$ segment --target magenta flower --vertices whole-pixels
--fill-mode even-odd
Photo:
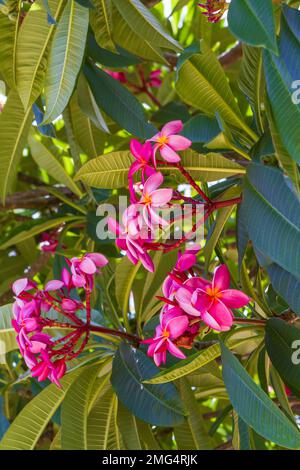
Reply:
[[[153,157],[155,166],[156,166],[156,153],[158,149],[162,157],[166,161],[171,163],[175,163],[180,161],[180,156],[175,152],[179,151],[184,150],[190,147],[192,143],[190,140],[185,137],[176,134],[182,131],[183,127],[182,121],[178,120],[179,121],[172,121],[163,126],[162,130],[150,139],[149,141],[155,142],[154,149]]]
[[[52,362],[46,350],[42,350],[40,356],[41,360],[32,368],[31,372],[33,377],[36,377],[39,382],[46,380],[47,378],[57,385],[60,389],[61,385],[59,381],[62,378],[66,371],[66,365],[65,361],[61,359],[54,362]]]
[[[242,292],[237,290],[229,289],[230,285],[230,274],[225,264],[216,269],[212,283],[199,277],[190,278],[176,291],[175,297],[180,307],[189,315],[196,317],[200,317],[202,321],[212,328],[218,331],[226,331],[230,329],[233,323],[233,314],[230,308],[240,308],[246,306],[250,301],[249,297]]]
[[[148,231],[144,231],[143,225],[137,205],[131,204],[124,213],[122,218],[123,226],[118,223],[117,221],[110,217],[108,219],[108,226],[110,231],[116,234],[117,238],[116,243],[119,249],[126,251],[126,255],[132,263],[136,265],[140,259],[145,268],[150,272],[154,272],[154,265],[151,258],[147,252],[147,244],[150,240],[147,236]]]
[[[108,262],[107,258],[103,255],[98,253],[86,253],[83,257],[79,258],[73,258],[69,261],[68,259],[67,261],[70,267],[71,271],[72,282],[75,287],[84,287],[88,286],[92,289],[93,281],[93,275],[97,272],[99,272],[99,268],[104,267]]]
[[[152,88],[158,88],[161,86],[162,82],[161,77],[160,79],[161,73],[161,69],[158,69],[154,70],[150,73],[147,84]]]
[[[172,274],[179,274],[189,270],[197,263],[197,259],[196,255],[200,250],[200,246],[196,245],[191,245],[184,253],[178,252],[178,259],[174,269],[172,270]],[[173,299],[176,291],[180,288],[183,282],[179,283],[174,276],[169,275],[165,280],[162,287],[163,293],[166,299]]]
[[[135,159],[135,161],[131,166],[129,170],[128,176],[132,179],[133,175],[141,169],[142,181],[144,183],[146,175],[148,177],[155,173],[152,162],[152,157],[153,151],[150,142],[146,142],[145,144],[141,144],[138,140],[132,139],[130,143],[130,150]]]
[[[123,72],[111,71],[106,69],[105,72],[111,76],[113,78],[123,84],[127,83],[127,79],[125,73]]]
[[[171,200],[173,196],[173,190],[169,188],[158,189],[163,182],[163,177],[162,173],[158,172],[149,177],[144,186],[139,204],[143,206],[143,216],[146,224],[151,230],[155,230],[155,226],[160,226],[164,227],[168,225],[166,221],[156,213],[156,209],[162,208],[168,204]]]
[[[162,364],[166,364],[166,359],[167,351],[174,356],[183,360],[186,357],[178,347],[174,343],[178,338],[182,336],[187,329],[189,324],[188,317],[182,314],[180,309],[172,309],[169,313],[164,314],[161,319],[161,324],[156,327],[156,332],[155,337],[141,342],[144,344],[149,344],[148,352],[148,356],[153,358],[155,363],[158,367]]]

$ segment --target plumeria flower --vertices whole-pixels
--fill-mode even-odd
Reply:
[[[146,142],[145,144],[141,144],[138,140],[132,139],[130,143],[130,150],[136,161],[131,165],[129,172],[129,177],[132,177],[137,171],[141,170],[142,174],[142,180],[143,184],[146,176],[148,177],[155,173],[155,169],[153,167],[152,161],[152,157],[153,151],[150,142]]]
[[[202,321],[215,330],[220,331],[226,331],[230,329],[233,323],[233,314],[230,308],[240,308],[246,306],[250,301],[249,297],[242,292],[234,289],[229,289],[230,285],[230,275],[226,264],[216,268],[212,283],[199,277],[189,278],[176,292],[175,297],[181,308],[189,315],[201,318]]]
[[[84,287],[88,286],[91,288],[93,284],[93,275],[98,272],[100,268],[104,267],[108,262],[107,258],[103,255],[98,253],[88,253],[83,256],[84,257],[78,258],[75,257],[70,260],[71,261],[67,260],[71,270],[72,282],[75,287]]]
[[[180,250],[178,254],[178,259],[174,269],[173,269],[171,274],[183,273],[191,269],[197,262],[197,254],[200,250],[201,247],[193,243],[183,254]],[[162,290],[165,298],[173,299],[176,291],[181,287],[182,283],[179,283],[174,276],[168,275],[163,283]]]
[[[155,143],[153,151],[154,164],[156,168],[156,153],[158,149],[162,157],[166,161],[171,163],[175,163],[180,161],[180,156],[175,152],[179,151],[184,150],[190,147],[192,143],[190,140],[185,137],[176,134],[182,131],[183,128],[183,124],[181,120],[172,121],[163,126],[162,130],[150,139],[148,140]]]
[[[183,335],[189,325],[188,317],[182,314],[180,309],[173,310],[161,317],[161,324],[156,327],[156,332],[154,338],[142,341],[143,344],[149,344],[148,352],[148,356],[153,358],[155,363],[158,367],[162,364],[166,364],[167,351],[174,356],[183,360],[186,357],[178,347],[174,343],[177,339]]]
[[[31,371],[33,377],[36,377],[39,382],[46,380],[47,378],[57,385],[60,389],[61,385],[59,381],[62,378],[66,371],[66,365],[64,360],[58,360],[53,363],[46,350],[42,350],[40,354],[41,358],[40,362],[33,367]]]
[[[161,86],[162,82],[161,77],[160,79],[161,73],[161,69],[158,69],[154,70],[150,73],[147,84],[152,88],[158,88]]]
[[[116,244],[119,249],[126,251],[126,255],[132,263],[136,265],[140,261],[147,270],[154,273],[154,265],[145,247],[150,240],[146,235],[147,231],[145,232],[137,205],[132,205],[127,208],[122,217],[123,226],[121,225],[114,219],[110,217],[108,219],[108,224],[109,230],[117,236]]]
[[[127,79],[125,74],[124,72],[120,72],[108,70],[105,70],[105,72],[111,76],[113,78],[123,84],[127,83]]]
[[[173,195],[173,190],[169,188],[159,188],[163,182],[163,177],[162,173],[158,172],[148,178],[144,185],[141,198],[139,204],[143,206],[143,216],[146,224],[151,230],[155,230],[155,226],[160,226],[164,227],[168,226],[168,222],[167,222],[161,217],[156,213],[156,209],[165,207],[171,200]]]

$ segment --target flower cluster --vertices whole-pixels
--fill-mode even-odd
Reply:
[[[191,145],[191,141],[175,133],[182,131],[183,126],[181,121],[172,121],[164,126],[160,132],[143,144],[133,138],[130,147],[134,160],[129,170],[128,176],[131,204],[124,213],[122,219],[122,225],[110,217],[108,223],[109,228],[117,237],[117,245],[120,249],[125,251],[132,263],[137,264],[140,260],[146,269],[153,272],[154,268],[151,258],[147,251],[156,248],[155,239],[155,232],[157,228],[166,228],[169,224],[156,212],[168,207],[173,197],[173,190],[169,188],[160,188],[164,180],[162,173],[156,170],[156,160],[155,156],[158,150],[164,160],[171,162],[177,162],[181,159],[176,152],[187,148]],[[141,182],[135,185],[133,178],[139,171],[141,175]],[[154,141],[154,148],[150,143]]]
[[[60,386],[59,381],[66,372],[66,361],[78,356],[83,350],[89,338],[89,329],[91,312],[90,307],[90,294],[93,287],[93,276],[109,262],[103,255],[95,253],[88,253],[81,257],[67,260],[70,270],[63,268],[61,280],[50,280],[43,289],[39,289],[36,283],[26,278],[15,281],[12,287],[15,297],[13,308],[14,317],[12,324],[17,334],[17,340],[20,351],[33,377],[37,377],[38,381],[48,379]],[[86,324],[75,314],[79,311],[84,309],[84,303],[71,297],[71,290],[82,286],[86,292]],[[52,327],[69,328],[71,332],[56,340],[44,330]],[[71,322],[65,323],[46,317],[51,309],[63,316]]]
[[[193,269],[197,261],[196,256],[199,247],[194,247],[179,255],[176,266],[168,276],[163,285],[163,297],[159,297],[164,303],[160,316],[160,323],[156,328],[155,337],[142,341],[142,343],[149,344],[148,355],[153,358],[157,366],[165,363],[167,351],[176,357],[183,359],[185,356],[179,348],[191,348],[194,340],[200,330],[200,322],[217,331],[226,331],[230,329],[233,323],[233,317],[232,308],[240,308],[246,306],[250,301],[249,297],[242,292],[230,288],[230,275],[226,265],[219,266],[215,271],[212,282],[198,276]]]
[[[205,10],[203,13],[208,19],[208,21],[212,23],[216,23],[221,19],[225,12],[228,8],[228,3],[224,0],[206,0],[206,3],[199,3],[198,5]]]

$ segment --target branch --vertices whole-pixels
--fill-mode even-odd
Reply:
[[[230,66],[242,57],[243,53],[242,49],[242,45],[243,44],[239,43],[233,47],[228,51],[227,51],[219,56],[219,60],[224,69],[228,68]],[[175,54],[171,53],[167,53],[163,55],[165,58],[172,67],[175,68],[177,64],[178,58],[179,57]]]

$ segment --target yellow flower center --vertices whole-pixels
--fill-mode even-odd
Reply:
[[[207,295],[215,299],[221,298],[222,296],[222,295],[218,288],[217,287],[213,288],[209,287],[205,289],[207,290],[206,291]]]
[[[169,338],[170,334],[169,331],[168,331],[165,329],[162,334],[163,337],[165,338]]]
[[[147,192],[144,196],[143,201],[145,205],[150,205],[152,204],[152,200],[150,195]]]
[[[162,135],[157,138],[158,143],[162,146],[167,144],[168,142],[168,137],[166,135]]]

